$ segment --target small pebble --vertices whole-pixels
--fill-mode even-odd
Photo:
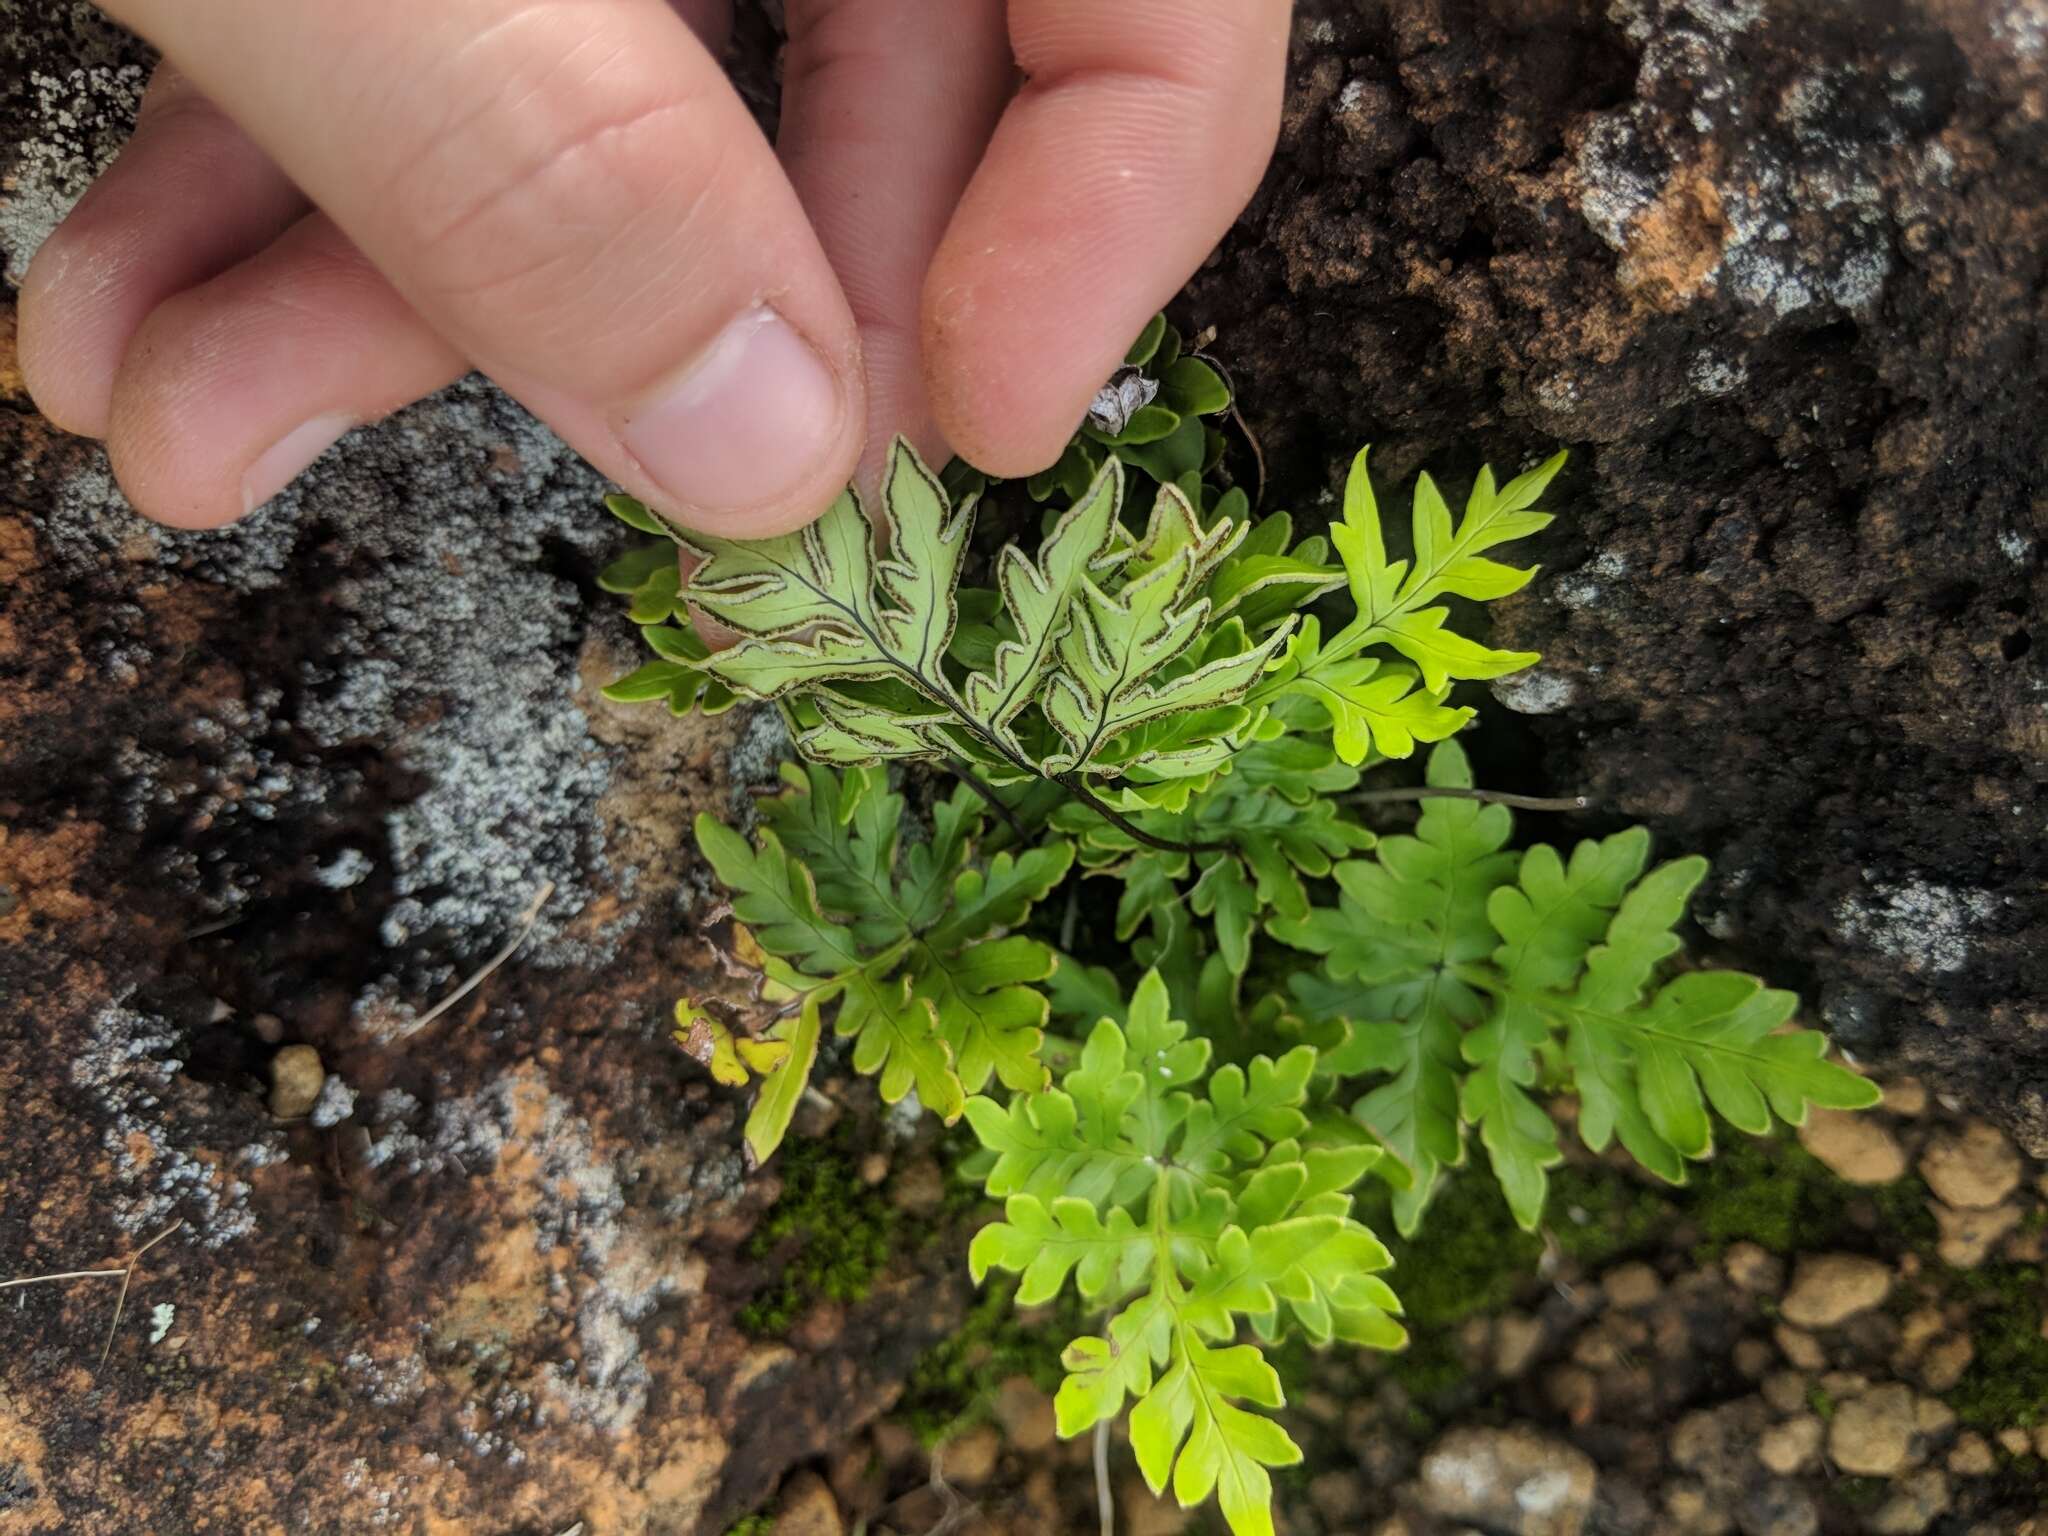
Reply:
[[[318,1051],[309,1044],[293,1044],[278,1051],[270,1063],[271,1089],[269,1097],[270,1113],[279,1119],[292,1120],[305,1117],[319,1100],[326,1081],[326,1074]]]

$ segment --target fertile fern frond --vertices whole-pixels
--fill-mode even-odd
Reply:
[[[851,490],[801,531],[767,540],[729,540],[671,530],[692,571],[668,596],[672,606],[700,611],[742,637],[729,648],[688,659],[697,670],[734,694],[783,702],[797,728],[799,749],[815,761],[857,764],[892,759],[965,761],[1000,785],[1044,777],[1069,782],[1116,780],[1142,800],[1143,786],[1215,770],[1252,717],[1236,705],[1288,638],[1291,614],[1255,640],[1239,623],[1216,624],[1207,586],[1246,532],[1226,515],[1206,527],[1179,487],[1160,486],[1146,532],[1135,537],[1122,526],[1123,461],[1111,456],[1031,555],[1010,544],[996,557],[996,591],[960,590],[961,566],[975,512],[971,494],[957,506],[909,446],[898,440],[891,454],[880,507],[872,521]],[[669,591],[670,579],[657,573],[652,604]],[[624,514],[649,522],[644,510],[628,504]]]

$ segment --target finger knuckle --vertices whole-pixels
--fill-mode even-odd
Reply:
[[[412,282],[425,298],[441,303],[487,303],[545,297],[572,283],[655,211],[693,205],[710,170],[695,156],[679,153],[705,103],[687,87],[619,56],[598,67],[548,69],[511,82],[491,81],[489,97],[467,109],[454,107],[447,129],[421,148],[399,175],[389,198]]]

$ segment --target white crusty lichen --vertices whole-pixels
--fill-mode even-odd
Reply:
[[[1919,973],[1950,974],[1966,968],[1975,952],[1974,932],[2000,909],[1999,898],[1987,892],[1963,890],[1917,878],[1893,882],[1869,880],[1865,888],[1841,898],[1834,912],[1836,932],[1846,942],[1871,949]]]
[[[1511,711],[1527,715],[1547,715],[1562,712],[1574,702],[1577,693],[1576,686],[1571,679],[1541,667],[1535,667],[1496,680],[1488,685],[1493,698]]]
[[[21,285],[33,256],[126,139],[148,80],[148,70],[129,59],[119,34],[85,4],[74,5],[67,25],[44,15],[49,7],[20,0],[0,0],[0,79],[20,71],[11,87],[26,99],[28,128],[12,144],[0,145],[0,272],[10,284]],[[35,68],[14,53],[29,39],[62,27],[75,39],[77,63],[68,68]]]

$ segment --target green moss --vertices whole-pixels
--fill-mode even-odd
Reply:
[[[1671,1223],[1674,1211],[1670,1199],[1632,1178],[1606,1170],[1584,1170],[1569,1167],[1554,1171],[1543,1224],[1563,1254],[1593,1269],[1653,1247]]]
[[[1806,1395],[1806,1400],[1810,1409],[1824,1421],[1831,1420],[1835,1413],[1837,1405],[1832,1395],[1817,1383],[1809,1386]]]
[[[1453,1391],[1470,1373],[1453,1337],[1439,1330],[1411,1327],[1409,1344],[1387,1361],[1388,1375],[1418,1402],[1433,1401]],[[1411,1419],[1420,1414],[1423,1425],[1422,1434],[1435,1427],[1435,1419],[1417,1405],[1411,1409]]]
[[[1090,1330],[1068,1292],[1051,1314],[1021,1315],[1014,1303],[1015,1281],[992,1279],[954,1332],[929,1350],[914,1364],[895,1416],[906,1421],[927,1445],[989,1418],[996,1387],[1010,1376],[1025,1374],[1047,1393],[1056,1392],[1064,1373],[1059,1360],[1067,1341]]]
[[[1387,1359],[1387,1373],[1415,1399],[1424,1402],[1440,1398],[1470,1374],[1457,1348],[1455,1325],[1472,1315],[1503,1310],[1533,1278],[1545,1247],[1541,1236],[1522,1232],[1515,1224],[1495,1181],[1481,1173],[1448,1177],[1426,1211],[1420,1230],[1411,1239],[1396,1237],[1388,1195],[1379,1187],[1362,1193],[1360,1215],[1385,1241],[1396,1262],[1387,1277],[1401,1299],[1410,1336],[1408,1347]]]
[[[2043,1273],[2038,1266],[2007,1263],[1953,1273],[1949,1289],[1972,1302],[1969,1330],[1976,1350],[1971,1364],[1946,1400],[1964,1423],[1989,1430],[2034,1425],[2048,1420],[2048,1340],[2041,1337],[2043,1317]]]
[[[886,1263],[895,1243],[897,1214],[879,1194],[859,1180],[855,1158],[828,1142],[792,1140],[781,1151],[783,1191],[747,1244],[746,1256],[761,1261],[780,1259],[779,1277],[738,1311],[740,1327],[756,1337],[781,1335],[810,1306],[822,1298],[850,1302],[863,1298]]]
[[[1701,1233],[1695,1256],[1704,1262],[1716,1259],[1733,1243],[1747,1240],[1782,1255],[1849,1245],[1880,1230],[1914,1248],[1931,1243],[1936,1235],[1923,1183],[1911,1176],[1882,1187],[1860,1187],[1846,1183],[1794,1141],[1745,1137],[1722,1128],[1717,1157],[1691,1170],[1691,1184],[1676,1196]]]
[[[760,1512],[743,1518],[727,1528],[723,1536],[773,1536],[775,1522],[772,1516]]]
[[[1420,1230],[1408,1240],[1395,1236],[1389,1201],[1382,1189],[1367,1190],[1359,1214],[1386,1242],[1396,1265],[1387,1277],[1400,1297],[1412,1335],[1439,1331],[1477,1313],[1497,1311],[1509,1305],[1533,1274],[1545,1247],[1542,1237],[1518,1229],[1495,1181],[1484,1174],[1468,1172],[1448,1177],[1426,1211]]]

